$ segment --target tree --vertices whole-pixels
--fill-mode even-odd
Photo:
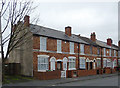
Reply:
[[[7,59],[10,53],[13,49],[18,47],[24,43],[25,42],[27,42],[25,41],[23,41],[23,39],[25,40],[25,37],[27,41],[27,38],[28,38],[27,34],[28,36],[28,31],[26,31],[26,25],[23,24],[23,21],[25,16],[30,14],[36,7],[33,7],[33,2],[29,1],[26,1],[24,0],[21,2],[17,0],[13,0],[5,1],[7,0],[2,0],[0,3],[0,10],[1,14],[0,16],[2,23],[1,21],[0,29],[1,33],[0,31],[1,46],[1,50],[2,66],[2,72],[3,76],[2,77],[4,81],[4,66],[5,62]],[[33,21],[37,21],[39,20],[35,18]],[[7,46],[7,49],[6,51],[5,50],[6,47],[4,46]],[[2,28],[1,26],[2,24]],[[7,52],[5,53],[4,53],[4,52]]]

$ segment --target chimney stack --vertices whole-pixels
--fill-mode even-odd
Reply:
[[[71,28],[72,27],[68,26],[66,27],[65,28],[65,34],[69,36],[71,36]]]
[[[109,38],[107,40],[107,45],[111,46],[112,44],[112,40],[113,39]]]
[[[96,40],[96,35],[94,31],[92,34],[91,32],[91,40],[95,42]]]
[[[25,14],[24,21],[24,26],[29,27],[29,23],[30,25],[29,21],[30,23],[30,18],[29,20],[30,16],[26,15]]]

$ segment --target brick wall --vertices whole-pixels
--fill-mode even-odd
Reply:
[[[68,70],[67,72],[67,76],[68,78],[72,78],[77,77],[77,70]]]
[[[50,51],[57,51],[57,40],[55,39],[47,38],[47,50]]]
[[[78,43],[74,43],[74,53],[78,53]]]
[[[105,68],[105,72],[106,74],[110,74],[111,73],[111,69],[109,68]]]
[[[70,58],[68,58],[69,56],[73,56],[76,57],[76,71],[79,67],[78,64],[78,43],[74,43],[74,52],[77,54],[69,54],[70,50],[70,43],[68,41],[64,41],[62,40],[61,42],[62,46],[61,44],[61,49],[63,53],[57,53],[49,52],[40,52],[34,51],[33,56],[33,67],[35,74],[35,75],[42,74],[44,77],[43,73],[39,72],[37,72],[37,68],[38,70],[37,66],[38,62],[37,59],[38,61],[37,55],[49,55],[49,60],[48,58],[49,62],[49,71],[50,69],[50,59],[51,57],[55,57],[57,61],[59,59],[63,60],[64,56],[65,58],[66,56],[68,60]],[[57,41],[56,39],[48,38],[47,39],[47,50],[50,51],[57,51]],[[93,69],[91,70],[78,70],[78,76],[83,76],[92,75],[96,75],[97,73],[97,71]],[[34,43],[33,41],[33,47],[34,49],[38,49],[39,51],[40,47],[40,37],[38,36],[34,36],[33,39]],[[79,57],[82,57],[89,58],[89,60],[93,60],[95,57],[95,59],[99,56],[95,56],[87,55],[89,56],[84,55],[80,55]],[[85,53],[86,54],[90,54],[90,47],[89,45],[85,45],[84,49]],[[67,73],[67,77],[73,77],[74,71],[70,70],[68,70]],[[93,54],[97,55],[97,47],[94,47],[93,45],[92,50]],[[55,70],[56,69],[55,71],[47,72],[46,75],[49,73],[50,74],[55,73],[53,72],[57,71],[57,66],[57,62],[55,62],[55,68],[56,66]],[[110,70],[108,69],[107,68],[106,73],[110,73]],[[69,68],[69,61],[67,64],[67,68]],[[106,49],[106,55],[108,50],[109,49]],[[101,53],[101,47],[100,49],[100,55]],[[66,54],[63,52],[67,52],[67,54]],[[103,55],[103,51],[102,49],[102,53]],[[63,70],[63,66],[62,64],[62,68]],[[44,78],[40,78],[38,79],[42,79]],[[57,77],[52,77],[55,78]],[[101,58],[100,56],[99,58]],[[47,79],[46,77],[45,79]],[[79,45],[80,47],[80,44]],[[79,49],[80,51],[80,48]]]
[[[78,75],[78,77],[82,76],[95,75],[96,75],[97,71],[98,70],[92,70],[94,69],[90,70],[79,70],[77,71]]]
[[[40,49],[40,37],[38,36],[33,36],[33,49]]]
[[[90,46],[86,45],[85,46],[85,54],[90,54]]]
[[[97,47],[94,47],[94,45],[92,50],[93,54],[97,55],[98,54],[97,51],[98,53]]]
[[[35,78],[40,79],[38,80],[43,80],[56,79],[60,79],[61,77],[61,71],[54,71],[42,72],[38,72],[34,71],[34,73],[33,73]]]
[[[69,42],[65,41],[62,41],[62,52],[70,52],[70,47],[69,49],[70,45]]]
[[[59,53],[53,54],[55,53],[43,52],[34,52],[33,55],[33,59],[34,57],[33,62],[33,67],[34,71],[37,71],[38,67],[37,69],[38,61],[37,55],[49,55],[49,57],[48,61],[50,62],[50,59],[51,57],[55,57],[57,59],[55,60],[61,59],[62,61],[65,56],[68,60],[69,55],[70,56],[72,56],[76,57],[76,70],[78,67],[77,63],[78,65],[78,56],[76,55],[63,54]],[[67,65],[67,68],[69,68],[69,62]],[[55,68],[57,71],[57,61],[56,64],[56,68]],[[50,69],[50,63],[49,64],[49,71]],[[62,65],[62,67],[63,67],[63,66]]]

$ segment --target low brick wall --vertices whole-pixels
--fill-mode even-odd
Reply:
[[[109,68],[105,68],[105,73],[107,74],[111,74],[111,69]]]
[[[96,70],[78,70],[78,77],[82,76],[95,75],[97,74]]]
[[[115,73],[116,71],[116,69],[112,69],[112,73]]]
[[[33,73],[35,78],[42,80],[57,79],[60,79],[61,77],[61,71],[52,71],[44,72],[40,72],[34,71],[34,73]]]
[[[72,78],[77,77],[77,70],[68,70],[67,73],[67,78]]]

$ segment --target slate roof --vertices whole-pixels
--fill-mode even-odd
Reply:
[[[74,34],[72,34],[69,38],[69,36],[65,34],[65,32],[60,31],[49,28],[48,28],[41,26],[30,24],[30,29],[33,34],[38,35],[49,37],[55,38],[63,40],[71,41],[76,42],[87,44],[90,44],[86,42],[81,39]]]
[[[94,42],[88,38],[81,36],[80,36],[73,34],[70,36],[66,35],[65,32],[60,31],[53,29],[45,27],[32,24],[30,24],[30,28],[31,32],[35,35],[41,35],[42,36],[55,38],[63,40],[75,42],[87,44],[91,45],[98,46],[102,47],[107,48],[117,49],[118,51],[118,46],[117,46],[113,44],[112,45],[112,46],[107,45],[107,43],[99,40],[96,40],[96,42]]]
[[[118,51],[118,47],[115,46],[117,45],[112,44],[112,46],[107,45],[107,43],[99,40],[96,40],[96,43],[102,47],[107,48],[117,49]]]
[[[95,43],[97,42],[94,42],[90,39],[86,37],[80,36],[79,37],[79,38],[89,43],[90,45],[99,46],[99,45]]]

